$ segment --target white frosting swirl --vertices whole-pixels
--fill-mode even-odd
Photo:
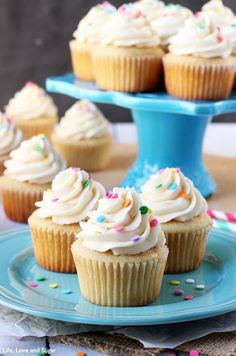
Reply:
[[[97,138],[102,137],[110,133],[109,123],[105,118],[99,109],[92,103],[86,100],[82,100],[75,103],[70,109],[66,111],[65,115],[55,129],[55,133],[59,136],[63,138],[70,138],[76,140],[81,140],[86,139]]]
[[[89,212],[97,207],[98,201],[101,198],[105,196],[105,188],[99,183],[90,179],[89,174],[88,173],[77,168],[69,168],[57,174],[52,183],[52,189],[44,193],[43,200],[35,204],[39,209],[37,211],[37,215],[42,218],[51,218],[53,223],[64,225],[78,223],[87,218]]]
[[[140,11],[135,10],[133,4],[125,4],[127,5],[122,5],[114,15],[112,15],[110,19],[104,27],[102,32],[101,45],[111,45],[117,47],[128,47],[132,46],[137,47],[156,47],[160,42],[159,38],[154,32],[148,22],[145,18]]]
[[[10,152],[19,146],[23,136],[21,131],[12,120],[2,113],[0,111],[0,158],[2,158],[9,155]]]
[[[105,252],[111,250],[114,255],[122,255],[126,254],[130,255],[142,253],[156,246],[162,246],[165,242],[164,234],[161,230],[157,220],[150,216],[149,212],[147,207],[143,207],[139,196],[134,189],[126,188],[114,188],[112,193],[108,194],[106,198],[100,199],[97,210],[90,212],[88,221],[80,223],[82,231],[76,236],[84,239],[83,244],[88,248],[100,252]]]
[[[140,11],[145,17],[149,23],[158,18],[161,14],[165,7],[165,3],[159,0],[141,0],[133,3],[134,8]]]
[[[44,135],[39,135],[31,138],[22,142],[18,148],[10,153],[10,160],[6,160],[4,164],[6,168],[4,174],[12,178],[22,182],[27,182],[31,183],[40,184],[50,183],[56,175],[58,173],[66,167],[66,164],[64,160],[53,148]]]
[[[170,4],[165,7],[160,16],[152,21],[151,24],[152,27],[159,37],[161,42],[161,45],[165,46],[169,44],[169,41],[171,37],[175,35],[178,31],[184,24],[187,18],[191,17],[193,14],[188,8],[173,4]]]
[[[141,197],[144,203],[150,207],[155,215],[162,224],[173,220],[183,222],[206,213],[207,209],[207,205],[206,201],[201,194],[193,185],[192,181],[185,177],[178,168],[167,168],[160,171],[156,174],[150,177],[150,178],[141,189],[142,192]]]
[[[51,97],[47,95],[45,91],[41,88],[32,82],[28,82],[20,91],[16,93],[12,99],[11,98],[9,102],[5,109],[6,110],[6,114],[14,120],[32,120],[36,118],[42,117],[44,116],[53,117],[57,116],[57,109]]]
[[[177,34],[170,39],[170,45],[169,49],[173,54],[178,55],[191,55],[196,57],[207,58],[223,58],[227,57],[231,54],[232,50],[232,46],[229,40],[223,36],[219,29],[214,27],[211,22],[209,18],[203,13],[197,13],[195,16],[185,21],[185,26],[180,29]]]
[[[205,12],[210,19],[214,26],[228,25],[234,19],[235,15],[232,10],[228,7],[224,6],[222,0],[212,0],[208,2],[202,7],[202,11]]]
[[[236,18],[227,26],[223,26],[221,29],[222,34],[231,42],[233,48],[232,51],[232,53],[235,57],[236,55]]]
[[[116,12],[116,8],[106,1],[101,4],[99,4],[91,8],[87,15],[81,20],[76,31],[73,34],[74,38],[80,43],[100,43],[100,37],[102,29],[106,23],[110,18],[112,14]]]

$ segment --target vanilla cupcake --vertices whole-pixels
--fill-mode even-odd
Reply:
[[[75,39],[69,42],[70,47],[72,63],[73,70],[76,77],[80,79],[89,80],[94,80],[94,75],[92,59],[92,53],[95,47],[100,41],[100,34],[104,26],[109,19],[111,15],[116,11],[116,8],[106,1],[101,4],[99,4],[91,8],[87,15],[80,21],[77,29],[73,35]]]
[[[160,38],[160,43],[162,47],[165,51],[168,51],[168,46],[170,42],[170,38],[177,34],[178,30],[182,27],[187,19],[193,16],[192,11],[185,7],[175,4],[167,4],[164,8],[160,15],[155,19],[155,18],[151,21],[151,25],[153,29]]]
[[[168,252],[165,242],[165,238],[156,219],[151,216],[147,207],[142,205],[139,195],[132,189],[114,188],[112,192],[107,194],[106,198],[99,200],[98,208],[88,214],[90,219],[80,224],[82,231],[77,235],[78,239],[72,246],[72,252],[76,266],[82,295],[88,300],[93,303],[105,306],[133,306],[144,305],[153,302],[159,295]]]
[[[57,121],[57,109],[51,97],[47,95],[45,91],[37,85],[29,81],[21,90],[17,92],[14,96],[9,102],[5,109],[6,115],[16,122],[17,126],[21,129],[25,138],[29,138],[35,135],[44,134],[48,137],[50,136]]]
[[[22,133],[20,129],[18,129],[16,125],[12,120],[2,113],[0,111],[0,175],[3,173],[4,169],[4,160],[5,162],[8,158],[9,160],[9,154],[10,152],[18,147],[22,140]]]
[[[221,27],[221,31],[224,37],[228,38],[232,45],[232,56],[236,57],[236,16],[233,21],[229,24]],[[236,89],[236,78],[235,76],[234,85],[234,89]],[[235,65],[236,67],[236,64]]]
[[[160,16],[165,7],[165,3],[159,0],[141,0],[133,3],[131,3],[134,7],[134,8],[142,13],[150,24]]]
[[[65,168],[65,161],[53,148],[49,143],[47,139],[44,135],[38,135],[22,142],[19,147],[10,153],[10,159],[4,162],[6,169],[3,176],[0,179],[0,183],[2,194],[3,207],[8,218],[20,222],[27,222],[28,218],[35,209],[35,202],[42,199],[43,193],[46,189],[50,188],[50,185],[56,174]]]
[[[197,100],[221,100],[227,98],[231,94],[235,73],[236,59],[231,55],[232,49],[232,44],[227,38],[223,36],[219,28],[215,28],[210,19],[205,13],[199,13],[194,17],[187,20],[184,27],[180,29],[176,36],[171,38],[169,48],[170,52],[163,57],[164,67],[166,88],[169,94],[182,99]]]
[[[105,196],[105,188],[99,183],[91,179],[88,173],[77,168],[68,168],[57,175],[52,182],[51,189],[44,192],[43,199],[35,204],[38,208],[30,217],[28,221],[30,227],[36,261],[42,267],[52,271],[64,273],[73,273],[76,271],[71,252],[71,244],[74,242],[76,234],[80,231],[80,222],[85,220],[88,216],[89,212],[97,207],[98,200]]]
[[[66,111],[65,115],[55,129],[51,138],[54,146],[65,159],[67,163],[67,166],[78,166],[89,171],[94,171],[104,169],[109,162],[110,158],[112,143],[112,137],[109,123],[99,109],[92,103],[86,100],[82,100],[76,102],[70,109]]]
[[[101,38],[101,46],[98,46],[94,52],[94,64],[96,84],[101,88],[107,90],[112,90],[126,92],[140,92],[153,89],[158,86],[161,77],[162,67],[162,57],[164,53],[159,46],[160,41],[158,37],[154,32],[146,19],[140,11],[136,10],[132,4],[128,4],[122,6],[110,19],[104,27]]]
[[[208,2],[202,7],[202,11],[208,16],[215,27],[227,25],[234,20],[235,16],[234,12],[228,7],[224,6],[222,0],[212,0]]]
[[[141,189],[142,193],[141,196],[143,203],[149,206],[153,215],[157,217],[165,234],[169,251],[169,255],[166,268],[166,273],[177,273],[188,272],[198,268],[204,257],[208,233],[212,226],[212,222],[207,213],[207,205],[206,201],[198,190],[193,185],[192,181],[185,177],[179,169],[171,168],[167,168],[161,170],[147,181]]]

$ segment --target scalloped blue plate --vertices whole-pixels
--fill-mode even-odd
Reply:
[[[236,306],[236,240],[235,236],[227,232],[213,230],[210,235],[207,248],[207,253],[204,261],[198,270],[187,274],[171,275],[166,275],[164,279],[160,297],[152,304],[142,307],[134,307],[116,308],[95,306],[82,298],[76,275],[70,275],[51,272],[42,269],[35,263],[29,229],[24,229],[7,231],[0,234],[0,247],[1,251],[0,270],[0,304],[26,313],[59,320],[90,324],[117,325],[139,325],[173,323],[209,317],[235,310]],[[183,288],[186,295],[194,295],[193,300],[186,300],[182,297],[174,296],[175,288]],[[34,287],[30,286],[30,282],[35,281],[38,275],[46,277],[45,281],[37,281],[38,286]],[[173,279],[180,280],[182,284],[178,287],[170,286],[169,281]],[[195,284],[189,284],[185,283],[186,278],[194,278]],[[196,289],[196,284],[204,284],[206,289],[200,290]],[[54,289],[49,287],[49,283],[57,283],[58,287]],[[72,292],[64,295],[65,290]]]

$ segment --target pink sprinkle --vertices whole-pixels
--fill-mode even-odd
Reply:
[[[193,349],[192,351],[191,349],[189,356],[199,356],[200,355],[198,351]]]
[[[32,81],[28,81],[25,85],[27,87],[32,87],[36,85],[32,82]]]
[[[196,12],[194,16],[197,18],[199,18],[201,13],[200,12],[199,10],[198,12]]]
[[[195,297],[192,295],[188,295],[183,298],[186,300],[191,300]]]
[[[158,172],[158,174],[162,174],[165,170],[166,169],[160,169]]]
[[[150,226],[151,228],[155,227],[158,223],[158,220],[156,219],[152,219],[150,222]]]
[[[35,282],[33,281],[29,283],[29,286],[32,287],[36,287],[39,285]]]
[[[124,226],[117,226],[116,228],[115,226],[115,231],[118,232],[120,232],[124,230]]]
[[[107,198],[111,198],[112,197],[112,193],[111,192],[107,192],[106,195]]]
[[[76,171],[76,173],[81,171],[81,168],[77,167],[71,167],[71,168],[75,173]]]
[[[8,116],[6,119],[8,124],[11,125],[13,123],[12,118],[11,120]]]
[[[113,194],[111,198],[115,199],[118,198],[118,193],[114,193],[116,194]]]
[[[179,173],[181,172],[181,169],[180,168],[176,168],[176,172]]]
[[[218,42],[220,43],[224,41],[224,37],[223,36],[219,34],[217,37]]]

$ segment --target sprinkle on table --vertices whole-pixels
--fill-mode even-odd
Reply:
[[[44,276],[40,275],[38,277],[37,275],[35,279],[38,281],[45,281],[46,279]]]
[[[174,293],[174,295],[179,296],[183,296],[184,294],[184,290],[182,289],[176,289]]]
[[[158,223],[158,220],[156,219],[152,219],[150,222],[150,226],[151,228],[155,227]]]
[[[58,284],[56,283],[50,283],[49,285],[49,289],[50,288],[54,289],[58,287]]]
[[[131,200],[130,199],[126,199],[124,202],[123,207],[126,208],[130,206],[131,204]]]
[[[197,284],[195,288],[198,290],[201,290],[205,289],[205,285],[203,284],[198,284],[198,286]]]
[[[72,291],[68,289],[64,289],[63,291],[62,289],[62,294],[66,294],[67,295],[72,293]]]
[[[101,223],[105,221],[106,219],[107,218],[103,215],[101,215],[97,217],[96,220],[97,222]]]
[[[124,226],[117,226],[116,228],[115,226],[115,231],[118,232],[120,232],[124,230]]]
[[[144,215],[149,212],[149,208],[146,206],[141,206],[139,209],[142,215]]]
[[[173,286],[177,286],[181,284],[182,283],[178,280],[172,280],[168,283]]]
[[[176,183],[172,183],[171,185],[170,183],[169,189],[171,190],[175,190],[177,188],[177,184]]]
[[[191,278],[189,278],[185,280],[185,283],[190,284],[194,284],[195,282],[195,280]]]
[[[83,187],[86,188],[88,187],[90,183],[89,180],[85,180],[83,183]]]
[[[184,300],[191,300],[195,297],[192,295],[188,295],[184,297]]]
[[[29,286],[34,288],[35,287],[39,286],[38,285],[38,283],[37,283],[33,281],[29,283]]]

